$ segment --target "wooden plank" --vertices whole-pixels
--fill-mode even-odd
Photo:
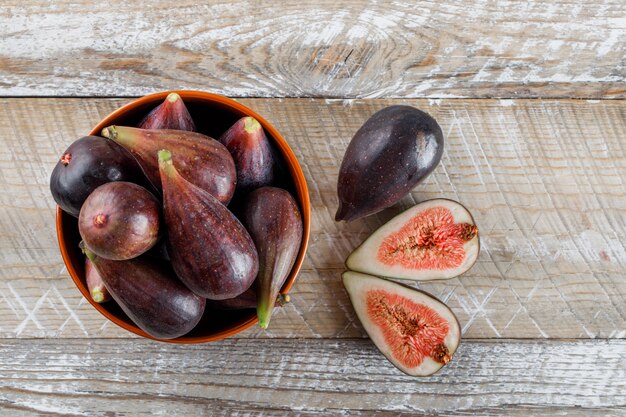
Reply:
[[[368,340],[236,340],[192,346],[173,346],[155,342],[105,339],[91,340],[69,340],[0,341],[0,412],[13,415],[13,410],[51,415],[115,416],[120,415],[201,415],[205,414],[286,415],[291,412],[301,415],[368,414],[377,411],[382,415],[425,414],[430,416],[495,415],[517,416],[534,415],[617,416],[626,413],[626,341],[510,341],[483,343],[468,341],[464,343],[451,363],[436,375],[423,379],[406,376],[392,366]]]
[[[626,128],[626,101],[452,100],[378,100],[356,101],[299,99],[247,99],[242,101],[269,119],[283,133],[302,163],[311,191],[313,228],[307,260],[292,292],[293,303],[277,313],[268,332],[250,328],[242,337],[360,337],[364,335],[340,282],[344,259],[367,235],[394,214],[417,201],[438,197],[454,198],[467,206],[474,214],[481,231],[482,251],[476,266],[462,277],[445,282],[423,283],[418,286],[446,301],[458,316],[468,338],[626,338],[626,282],[623,278],[626,262],[626,191],[623,184],[626,173],[626,150],[622,136]],[[0,337],[127,337],[127,333],[104,320],[78,293],[62,264],[54,233],[54,203],[48,192],[48,178],[57,157],[76,138],[88,132],[91,125],[128,100],[110,99],[0,99],[0,146],[6,151],[0,154],[0,282]],[[446,137],[446,150],[441,165],[409,198],[380,214],[348,225],[335,223],[337,169],[350,137],[367,117],[382,106],[407,103],[428,111],[439,120]]]
[[[0,15],[0,95],[31,96],[131,96],[167,89],[201,89],[238,97],[465,97],[540,97],[625,98],[626,4],[621,0],[557,0],[547,4],[538,0],[472,0],[453,4],[433,1],[370,2],[365,0],[335,1],[330,0],[265,2],[247,0],[230,2],[181,0],[174,3],[162,0],[138,7],[132,2],[117,0],[96,3],[84,0],[51,5],[46,0],[4,0]]]

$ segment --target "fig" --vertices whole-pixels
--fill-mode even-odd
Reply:
[[[469,211],[459,203],[448,199],[434,199],[417,204],[393,218],[373,233],[348,257],[346,264],[349,270],[400,279],[417,280],[432,280],[453,278],[467,271],[476,261],[480,247],[477,227]]]
[[[257,278],[257,313],[260,327],[267,329],[277,296],[290,272],[293,266],[301,246],[303,230],[302,218],[297,204],[293,197],[285,190],[273,187],[262,187],[250,193],[244,208],[243,221],[255,244],[259,255],[259,274]]]
[[[195,293],[206,298],[219,300],[236,297],[248,289],[256,277],[259,265],[257,252],[251,237],[239,220],[221,203],[214,196],[184,179],[174,166],[171,152],[162,149],[158,154],[163,192],[163,206],[165,223],[167,227],[167,249],[173,268],[185,285]]]
[[[51,175],[50,182],[51,194],[58,205],[66,212],[74,217],[78,217],[82,204],[95,188],[106,183],[116,181],[128,181],[146,185],[146,180],[140,167],[133,156],[125,149],[116,143],[108,141],[96,136],[85,136],[72,143],[61,156]]]
[[[244,117],[240,119],[221,136],[219,140],[229,151],[233,157],[237,172],[237,188],[244,190],[250,190],[271,184],[273,179],[274,163],[269,142],[261,125],[254,117]]]
[[[176,130],[167,130],[143,129],[121,126],[110,126],[102,130],[102,135],[113,140],[128,149],[137,159],[149,179],[157,190],[162,190],[157,157],[157,152],[161,149],[175,149],[178,171],[188,181],[210,193],[224,204],[228,203],[234,194],[236,182],[236,174],[234,161],[228,150],[219,142],[209,137],[199,133]]]
[[[86,283],[92,300],[98,303],[103,303],[110,300],[111,296],[103,282],[102,278],[98,272],[94,267],[92,262],[86,256],[85,261],[85,269]]]
[[[451,360],[460,342],[461,333],[459,323],[453,312],[443,303],[427,293],[380,278],[347,270],[342,276],[343,282],[358,317],[365,330],[375,345],[393,365],[406,374],[413,376],[428,376],[438,371]]]
[[[160,339],[171,339],[184,335],[193,329],[201,319],[204,312],[206,301],[189,290],[178,280],[169,264],[142,256],[134,259],[123,261],[109,260],[98,256],[83,245],[83,250],[101,276],[112,297],[133,322],[151,336]]]
[[[438,164],[443,153],[444,141],[441,128],[431,116],[413,107],[397,105],[384,108],[370,117],[356,133],[348,146],[342,162],[338,179],[338,192],[339,206],[335,217],[336,221],[352,221],[373,214],[393,205],[406,195],[432,172]]]
[[[181,97],[176,92],[171,92],[162,103],[155,108],[139,123],[138,127],[144,129],[172,129],[196,132],[196,127],[191,116]]]
[[[160,203],[149,191],[138,185],[126,182],[113,182],[102,185],[94,190],[86,200],[80,212],[78,223],[79,233],[88,248],[101,257],[113,260],[126,260],[139,256],[154,246],[159,238],[160,208]]]

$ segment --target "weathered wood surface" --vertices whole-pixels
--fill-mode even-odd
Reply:
[[[269,119],[282,132],[301,161],[309,183],[313,210],[310,248],[302,271],[292,291],[292,304],[278,312],[268,333],[252,328],[240,337],[267,337],[344,338],[364,336],[339,279],[344,258],[376,227],[412,202],[441,196],[459,200],[472,211],[481,230],[482,251],[476,266],[462,277],[445,282],[425,283],[419,286],[446,301],[458,316],[467,338],[626,338],[626,281],[624,275],[626,260],[626,149],[623,135],[626,130],[626,101],[549,100],[378,100],[356,101],[297,99],[247,99],[242,101]],[[58,250],[54,225],[54,203],[48,192],[48,177],[58,156],[72,142],[113,109],[128,101],[123,99],[0,99],[0,189],[0,337],[129,337],[128,333],[109,323],[82,298],[66,273]],[[442,165],[399,206],[376,216],[347,225],[332,221],[336,205],[336,181],[340,161],[350,137],[373,111],[393,103],[407,103],[426,110],[440,122],[447,140]]]
[[[0,342],[0,413],[13,416],[22,413],[39,413],[47,415],[115,416],[132,414],[139,416],[165,415],[169,416],[216,415],[369,415],[376,411],[377,415],[482,416],[546,416],[617,416],[626,414],[626,341],[508,341],[481,343],[469,341],[462,344],[453,361],[436,375],[426,379],[409,377],[392,367],[368,340],[233,340],[193,346],[174,346],[142,340],[99,339],[94,341],[76,340],[4,340]]]
[[[230,96],[245,97],[510,97],[562,97],[605,98],[626,97],[626,3],[622,0],[603,0],[600,4],[586,0],[558,0],[549,2],[534,0],[474,0],[461,2],[413,1],[386,2],[317,0],[312,2],[292,1],[268,1],[198,2],[194,0],[135,2],[122,1],[94,2],[83,0],[64,2],[3,0],[0,10],[0,95],[31,96],[134,96],[166,89],[207,89]]]

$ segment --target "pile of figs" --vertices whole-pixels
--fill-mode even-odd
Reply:
[[[453,312],[445,304],[429,294],[381,277],[404,280],[421,281],[453,278],[469,270],[477,259],[480,247],[477,227],[470,212],[458,202],[446,199],[433,199],[417,204],[396,216],[371,234],[346,260],[347,271],[341,277],[359,320],[378,349],[400,370],[410,375],[419,376],[431,375],[450,361],[460,342],[461,332],[459,323]],[[444,141],[442,131],[435,119],[426,113],[409,106],[390,106],[377,112],[358,130],[348,146],[341,165],[338,181],[338,194],[339,206],[335,220],[353,221],[379,212],[397,203],[436,168],[443,154]]]
[[[198,326],[203,316],[216,317],[231,309],[256,309],[261,327],[267,328],[275,305],[287,301],[280,291],[294,264],[302,244],[303,224],[299,206],[288,190],[275,186],[286,183],[282,161],[258,121],[251,117],[240,118],[216,140],[197,131],[193,118],[179,95],[172,92],[162,104],[151,110],[137,126],[108,126],[102,130],[102,136],[86,136],[72,143],[60,158],[51,176],[50,189],[57,204],[67,213],[77,218],[82,250],[85,255],[85,278],[93,302],[103,303],[112,299],[137,326],[154,338],[170,339],[185,335]]]

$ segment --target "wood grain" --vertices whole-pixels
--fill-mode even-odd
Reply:
[[[590,2],[586,0],[559,0],[548,3],[537,0],[472,0],[463,2],[411,1],[384,2],[318,0],[304,3],[300,1],[235,1],[231,2],[179,0],[175,4],[165,0],[139,3],[117,0],[106,2],[75,1],[70,3],[35,0],[4,0],[0,15],[0,94],[16,96],[134,96],[167,89],[201,89],[238,97],[485,97],[626,98],[626,4],[621,0]]]
[[[434,376],[422,379],[406,376],[389,364],[368,340],[233,340],[194,346],[175,346],[146,341],[100,339],[96,341],[66,340],[1,341],[0,346],[0,413],[11,415],[17,411],[50,415],[112,416],[125,415],[240,415],[366,415],[375,412],[379,415],[486,416],[506,415],[617,416],[626,413],[626,341],[617,341],[465,342],[449,365]]]
[[[349,338],[365,336],[339,280],[345,258],[367,235],[387,219],[417,201],[441,196],[458,200],[471,210],[481,231],[482,251],[475,267],[459,279],[418,285],[448,303],[457,315],[468,338],[626,338],[626,282],[623,278],[626,262],[626,151],[622,134],[626,129],[626,102],[567,100],[377,100],[247,99],[241,101],[268,118],[286,138],[301,161],[309,183],[313,210],[310,248],[302,271],[292,290],[292,303],[277,313],[268,332],[250,328],[241,337]],[[128,100],[118,99],[0,99],[0,146],[6,151],[0,154],[0,288],[0,337],[128,337],[128,333],[107,322],[81,297],[66,273],[58,250],[54,225],[54,202],[48,192],[48,178],[58,156],[75,139],[89,131],[91,126]],[[397,206],[373,217],[345,225],[332,221],[336,205],[336,179],[341,158],[351,136],[369,115],[388,104],[411,104],[430,112],[440,122],[447,140],[442,163],[429,178]]]

